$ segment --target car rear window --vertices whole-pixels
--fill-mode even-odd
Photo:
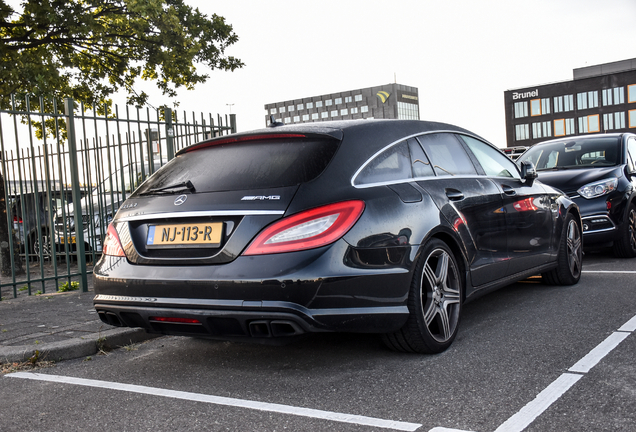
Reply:
[[[620,163],[620,139],[615,137],[605,138],[585,139],[577,140],[575,139],[537,145],[528,150],[518,161],[529,161],[533,163],[537,170],[543,170],[565,168],[590,168],[616,165]]]
[[[138,189],[137,194],[183,182],[191,181],[197,192],[209,192],[271,188],[291,186],[309,181],[317,177],[326,167],[337,150],[339,141],[331,138],[314,138],[308,139],[286,138],[214,145],[181,154],[159,170]]]

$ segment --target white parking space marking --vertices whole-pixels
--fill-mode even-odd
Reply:
[[[593,349],[573,366],[568,371],[578,373],[564,373],[541,392],[534,399],[495,430],[495,432],[521,432],[546,410],[587,373],[632,333],[636,331],[636,316],[634,316],[616,331]],[[471,432],[437,427],[428,432]]]
[[[570,372],[586,373],[615,348],[631,333],[623,332],[614,332],[612,334],[569,369]]]
[[[521,431],[531,424],[534,420],[546,410],[579,380],[584,376],[582,375],[565,373],[558,378],[538,395],[533,401],[529,403],[495,430],[495,432],[517,432]]]
[[[405,431],[415,431],[423,425],[419,424],[387,420],[363,416],[347,414],[276,404],[222,397],[143,386],[104,381],[36,373],[19,372],[5,375],[8,378],[19,378],[98,388],[115,390],[200,402],[226,406],[244,408],[327,420],[344,423],[349,423],[380,428]]]
[[[636,274],[636,271],[600,271],[590,270],[582,270],[582,273],[599,273],[618,274]]]

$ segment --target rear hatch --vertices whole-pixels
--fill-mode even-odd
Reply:
[[[229,262],[236,258],[262,229],[284,215],[301,184],[314,180],[322,173],[333,157],[341,140],[335,130],[333,134],[266,134],[217,139],[195,145],[178,153],[176,157],[142,184],[128,200],[123,203],[114,221],[128,260],[137,264],[166,265],[219,264]]]

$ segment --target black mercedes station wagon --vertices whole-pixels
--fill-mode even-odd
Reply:
[[[103,246],[103,256],[94,268],[95,308],[104,322],[117,326],[142,327],[153,333],[277,343],[289,341],[313,332],[379,332],[390,349],[409,352],[436,353],[446,349],[456,336],[464,300],[539,273],[548,284],[576,284],[581,276],[582,252],[581,221],[577,205],[559,191],[535,181],[536,173],[529,163],[519,168],[497,148],[464,129],[441,123],[393,120],[362,120],[279,126],[212,139],[185,148],[146,181],[127,200],[113,220]]]
[[[578,204],[582,216],[584,245],[586,249],[599,249],[612,246],[615,256],[626,258],[636,257],[636,135],[630,133],[594,135],[569,137],[536,144],[522,155],[518,161],[533,162],[541,181],[561,190]]]

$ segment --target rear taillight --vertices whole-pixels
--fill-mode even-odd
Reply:
[[[106,255],[120,257],[125,257],[122,245],[116,230],[112,224],[109,224],[106,237],[105,238],[102,251]]]
[[[16,223],[23,223],[23,220],[22,219],[17,217],[18,216],[14,216],[13,218],[13,222]]]
[[[282,253],[317,248],[334,242],[346,234],[359,218],[365,207],[364,202],[355,200],[337,203],[324,206],[305,211],[285,218],[268,227],[257,236],[244,253],[244,255],[252,255]]]

